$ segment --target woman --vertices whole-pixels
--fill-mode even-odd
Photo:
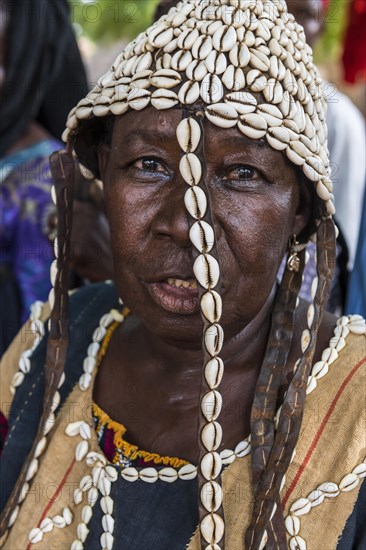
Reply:
[[[2,404],[10,400],[7,386],[20,358],[31,367],[17,388],[9,415],[10,430],[2,460],[2,539],[4,547],[69,548],[227,549],[357,547],[361,543],[359,491],[366,470],[362,429],[361,369],[364,365],[365,321],[357,315],[336,320],[323,312],[334,261],[335,235],[331,187],[328,176],[324,106],[320,81],[303,33],[282,3],[197,1],[182,2],[130,44],[97,86],[68,116],[67,151],[52,160],[59,217],[56,266],[52,269],[53,290],[47,350],[43,339],[29,358],[27,347],[36,345],[26,332],[50,317],[45,306],[4,358]],[[73,182],[73,149],[87,172],[103,181],[112,237],[116,287],[102,284],[74,293],[68,306],[66,285]],[[305,261],[305,247],[310,235],[317,243],[318,278],[314,280],[312,305],[297,300]],[[278,266],[287,251],[287,266],[280,287],[275,286]],[[332,502],[332,523],[322,528],[330,516],[326,502]],[[34,414],[36,402],[44,405]],[[351,398],[355,410],[347,410]]]

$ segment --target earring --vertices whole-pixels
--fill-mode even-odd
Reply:
[[[301,246],[296,239],[296,235],[295,234],[289,239],[288,250],[289,248],[287,263],[287,269],[291,272],[298,272],[300,267],[300,258],[299,258],[297,253],[301,248]]]

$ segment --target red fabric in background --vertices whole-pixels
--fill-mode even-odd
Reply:
[[[348,27],[345,38],[344,50],[342,59],[344,68],[344,80],[349,83],[354,83],[361,80],[366,81],[366,0],[352,0],[350,7]]]

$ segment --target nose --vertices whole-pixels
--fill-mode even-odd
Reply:
[[[185,207],[184,200],[184,195],[187,188],[186,184],[177,181],[166,190],[152,222],[151,227],[152,234],[156,237],[164,239],[172,239],[180,248],[188,248],[192,246],[189,237],[189,215]]]

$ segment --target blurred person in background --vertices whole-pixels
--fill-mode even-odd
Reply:
[[[0,0],[0,212],[0,306],[2,323],[0,338],[0,357],[28,315],[31,304],[37,300],[46,300],[51,287],[49,270],[53,257],[51,242],[54,237],[57,220],[50,192],[52,181],[48,158],[52,152],[63,147],[60,140],[68,112],[75,103],[88,92],[86,75],[69,17],[69,7],[66,0],[16,0]],[[95,280],[105,279],[110,273],[109,232],[98,190],[89,188],[75,202],[75,233],[77,237],[74,248],[73,267],[80,277]]]

